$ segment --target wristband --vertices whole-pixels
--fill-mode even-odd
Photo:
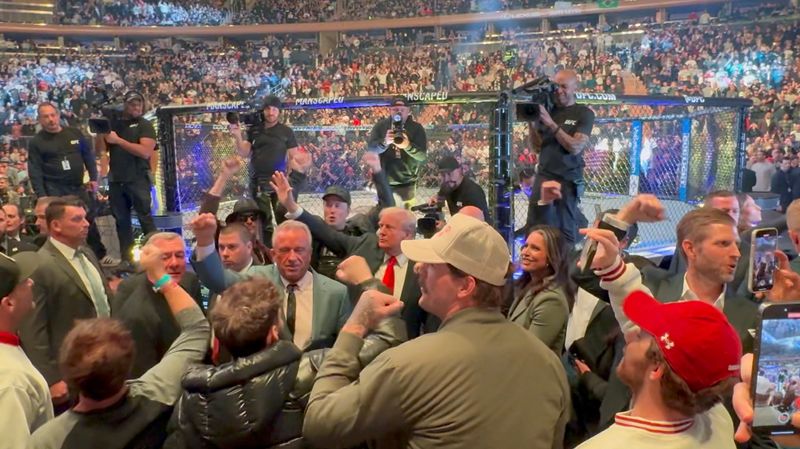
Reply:
[[[560,125],[554,130],[556,131],[553,131],[553,135],[555,136],[558,132],[558,131],[562,129]]]
[[[164,274],[162,277],[157,280],[154,284],[153,291],[157,291],[161,290],[164,286],[170,282],[171,278],[168,274]]]

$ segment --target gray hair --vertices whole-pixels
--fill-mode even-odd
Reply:
[[[185,246],[185,242],[183,242],[182,236],[174,232],[156,232],[149,236],[146,240],[145,244],[155,244],[156,241],[164,240],[169,241],[180,240]]]
[[[379,218],[382,218],[386,215],[401,215],[401,228],[414,238],[416,235],[416,230],[417,218],[414,213],[404,208],[398,207],[388,207],[380,211]]]
[[[277,237],[279,233],[289,230],[300,230],[305,233],[308,239],[310,246],[313,241],[311,232],[306,224],[296,220],[286,220],[277,226],[274,231],[272,237],[272,247],[274,248],[276,244]]]

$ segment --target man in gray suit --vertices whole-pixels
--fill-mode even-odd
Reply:
[[[192,259],[192,264],[201,281],[214,294],[218,294],[246,276],[262,276],[275,283],[283,293],[286,314],[281,337],[293,340],[300,349],[331,345],[350,314],[351,310],[346,287],[342,284],[319,274],[309,269],[310,263],[312,239],[307,226],[291,219],[280,224],[273,233],[271,254],[274,264],[265,266],[253,265],[239,272],[225,268],[214,244],[217,222],[213,214],[201,214],[192,221],[191,226],[197,240],[197,247]]]
[[[38,252],[42,257],[42,264],[33,276],[36,308],[20,330],[22,346],[34,365],[42,374],[50,387],[51,395],[57,410],[68,405],[70,395],[66,384],[63,380],[57,364],[59,349],[64,339],[77,320],[110,316],[112,295],[96,257],[85,244],[89,228],[84,204],[76,197],[64,197],[52,201],[45,212],[49,235],[49,239]]]

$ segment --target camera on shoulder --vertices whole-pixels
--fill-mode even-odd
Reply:
[[[443,212],[444,202],[439,202],[433,205],[425,204],[414,206],[409,210],[423,214],[423,217],[417,220],[417,231],[426,239],[430,238],[438,231],[437,226],[438,223],[444,221],[444,214]]]
[[[516,105],[516,115],[518,120],[525,121],[536,121],[539,117],[539,105],[543,106],[546,111],[551,114],[555,108],[556,104],[556,93],[559,86],[545,77],[541,77],[535,80],[513,89],[512,93],[517,94],[521,94],[529,98],[528,102],[518,102]]]

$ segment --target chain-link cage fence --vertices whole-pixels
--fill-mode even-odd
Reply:
[[[377,196],[370,181],[368,172],[361,160],[366,151],[370,132],[374,124],[390,115],[388,107],[343,104],[335,108],[312,108],[288,107],[282,111],[280,120],[294,131],[300,150],[310,153],[313,163],[307,173],[307,182],[299,196],[298,203],[312,214],[323,215],[322,194],[328,186],[339,185],[351,192],[353,214],[365,212],[377,203]],[[411,104],[412,118],[424,126],[427,138],[427,160],[420,168],[416,198],[418,203],[425,202],[437,193],[439,184],[438,161],[446,155],[452,155],[462,162],[465,173],[488,191],[489,175],[490,116],[494,103],[494,96],[487,96],[482,99],[450,100],[446,103]],[[194,108],[184,112],[176,108],[168,116],[173,128],[167,137],[174,143],[175,173],[175,204],[187,224],[196,214],[204,194],[213,185],[223,159],[237,154],[224,113],[199,111]],[[218,217],[223,220],[231,212],[236,199],[248,196],[249,161],[242,159],[243,167],[227,184],[221,199]],[[163,173],[156,176],[157,184],[166,182]],[[158,189],[166,196],[166,189]]]
[[[748,102],[718,105],[713,99],[674,99],[670,103],[658,98],[635,97],[632,104],[627,104],[624,98],[601,102],[586,101],[596,115],[589,148],[584,151],[584,172],[586,192],[581,200],[581,209],[590,223],[595,219],[595,204],[599,205],[601,210],[618,209],[634,194],[649,193],[661,198],[667,209],[667,220],[659,223],[641,225],[638,238],[630,245],[633,252],[648,253],[674,246],[676,222],[709,192],[720,189],[735,190],[737,162],[740,158],[742,125]],[[527,125],[518,123],[514,127],[514,152],[517,170],[535,164],[536,159],[527,140]],[[528,197],[517,193],[514,204],[516,224],[525,223]]]
[[[596,203],[603,210],[620,207],[635,193],[651,193],[666,201],[668,221],[643,225],[631,249],[638,252],[674,245],[674,231],[677,220],[707,193],[715,189],[734,189],[742,120],[747,108],[741,104],[717,105],[711,100],[698,104],[669,103],[657,98],[636,97],[635,101],[616,98],[612,101],[588,101],[596,116],[589,149],[584,152],[586,192],[582,199],[581,208],[589,221],[594,219]],[[388,108],[353,98],[333,106],[287,106],[280,119],[293,129],[300,147],[311,155],[313,164],[308,173],[308,181],[299,198],[300,206],[319,216],[323,210],[322,193],[329,185],[341,185],[351,192],[353,213],[364,212],[375,204],[377,199],[361,159],[366,150],[370,130],[377,121],[389,116]],[[162,213],[167,210],[169,192],[175,196],[175,210],[180,211],[184,224],[195,215],[204,194],[213,184],[222,160],[237,153],[223,113],[215,105],[199,105],[184,110],[175,108],[159,119],[167,117],[171,126],[160,139],[172,139],[174,163],[160,166],[174,168],[174,176],[156,175]],[[445,155],[453,155],[461,161],[466,175],[474,179],[488,192],[490,184],[490,146],[492,142],[492,111],[496,104],[490,96],[412,104],[411,115],[425,127],[428,143],[427,160],[419,172],[417,202],[425,202],[437,192],[440,183],[436,163]],[[535,167],[537,156],[531,146],[526,123],[515,123],[513,127],[511,179],[517,184],[520,170]],[[218,215],[221,220],[230,213],[236,199],[248,196],[248,162],[243,160],[244,166],[225,187]],[[514,229],[524,227],[528,206],[528,196],[523,188],[514,192]],[[164,187],[173,178],[174,190]]]

